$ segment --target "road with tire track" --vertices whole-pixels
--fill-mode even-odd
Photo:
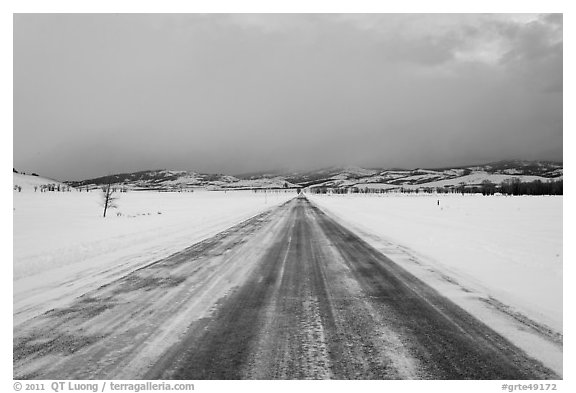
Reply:
[[[559,379],[557,375],[481,322],[387,258],[301,196],[172,256],[139,269],[87,293],[68,306],[53,310],[14,328],[14,378],[22,379],[412,379]]]

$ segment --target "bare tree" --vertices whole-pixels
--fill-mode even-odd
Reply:
[[[115,189],[111,187],[111,183],[109,182],[108,184],[102,187],[103,194],[102,195],[102,204],[104,209],[103,213],[103,217],[106,217],[106,213],[108,209],[117,208],[115,201],[119,198],[113,195],[115,193]]]

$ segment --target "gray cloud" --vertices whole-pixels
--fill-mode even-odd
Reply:
[[[14,16],[14,166],[61,178],[81,178],[113,172],[160,167],[234,173],[280,167],[305,167],[344,164],[383,166],[440,166],[507,158],[562,159],[562,19],[557,15],[412,15],[25,15]]]

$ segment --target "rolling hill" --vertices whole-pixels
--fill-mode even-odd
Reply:
[[[470,187],[479,185],[484,181],[489,181],[495,184],[499,184],[506,180],[517,179],[522,182],[561,180],[563,176],[563,163],[544,161],[516,161],[500,161],[487,164],[444,168],[388,169],[350,167],[332,167],[312,171],[290,172],[264,172],[232,176],[224,174],[205,174],[192,171],[160,169],[110,175],[86,180],[64,182],[70,186],[84,188],[95,188],[108,183],[131,190],[144,190],[177,191],[199,189],[218,190],[241,189],[321,188],[344,189],[350,188],[365,189],[409,189],[465,186]],[[34,181],[54,183],[54,180],[38,178]],[[15,173],[15,185],[17,176],[35,177]]]
[[[372,175],[359,176],[360,171],[354,171],[344,170],[324,178],[317,178],[307,186],[313,188],[320,187],[337,189],[354,187],[360,189],[410,189],[464,186],[468,187],[481,185],[485,180],[497,184],[516,178],[523,182],[558,180],[563,179],[563,168],[561,163],[538,161],[501,161],[487,164],[461,167],[432,169],[419,168],[411,170],[399,169],[374,170]]]
[[[36,175],[37,174],[32,175],[21,173],[15,171],[13,174],[13,187],[20,186],[23,191],[33,191],[35,187],[39,188],[43,186],[53,185],[56,187],[67,187],[67,184],[64,183],[57,180],[52,179]]]
[[[178,171],[161,169],[159,170],[139,171],[139,172],[110,175],[97,178],[79,181],[69,181],[67,183],[75,187],[83,187],[94,188],[108,183],[134,190],[150,190],[173,191],[188,190],[202,188],[212,190],[225,189],[281,188],[292,187],[297,187],[297,185],[287,182],[285,178],[279,176],[273,177],[266,177],[262,176],[251,179],[240,179],[233,176],[221,174],[203,174],[195,172],[179,170]]]

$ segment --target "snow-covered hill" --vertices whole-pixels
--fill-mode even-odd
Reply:
[[[21,187],[21,191],[24,192],[34,191],[35,187],[38,189],[44,186],[53,185],[57,187],[67,187],[67,185],[57,180],[47,178],[39,176],[19,173],[13,172],[13,185],[14,187],[18,186]]]
[[[221,189],[242,189],[265,188],[292,188],[297,186],[289,182],[282,177],[258,177],[247,179],[240,179],[233,176],[221,174],[203,174],[191,171],[175,170],[150,170],[131,173],[118,174],[80,181],[71,181],[67,183],[77,187],[83,187],[94,188],[108,183],[129,189],[136,190],[158,190],[171,191],[186,190],[200,188],[212,190]]]
[[[345,170],[335,173],[331,173],[323,178],[316,178],[313,184],[306,184],[311,187],[344,188],[355,187],[361,189],[389,189],[402,188],[407,189],[447,187],[454,187],[462,185],[468,186],[479,186],[486,181],[497,184],[517,178],[521,182],[531,182],[537,180],[544,182],[551,180],[561,180],[563,176],[563,168],[561,163],[535,161],[501,161],[489,164],[452,168],[401,170],[397,169],[387,170],[373,170],[372,174],[363,176],[357,170],[353,175]]]
[[[250,189],[312,187],[347,188],[354,187],[364,189],[412,189],[430,187],[455,187],[463,184],[467,186],[479,186],[484,180],[497,184],[516,178],[523,182],[558,180],[563,178],[563,168],[561,163],[537,161],[501,161],[488,164],[449,168],[431,169],[420,168],[416,169],[369,169],[357,167],[334,167],[311,171],[295,172],[253,173],[245,175],[204,174],[192,171],[176,170],[153,170],[111,175],[87,180],[66,182],[72,186],[93,188],[108,183],[134,190],[158,190],[173,191],[200,188],[212,190],[225,189]]]

